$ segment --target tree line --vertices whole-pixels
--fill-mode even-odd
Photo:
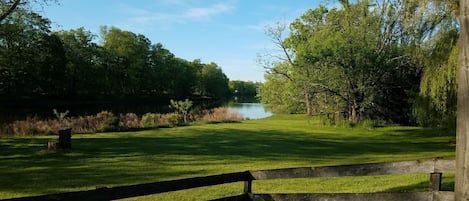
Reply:
[[[426,126],[437,126],[454,125],[456,106],[456,71],[458,64],[458,47],[459,27],[456,10],[459,2],[451,0],[444,1],[390,0],[358,0],[353,3],[346,0],[340,0],[340,6],[336,8],[328,8],[322,5],[314,9],[310,9],[287,26],[280,23],[265,30],[282,54],[267,54],[262,57],[261,63],[268,72],[265,76],[267,82],[259,89],[262,102],[271,104],[274,111],[294,113],[304,112],[310,115],[329,113],[341,113],[354,123],[365,119],[380,120],[405,124],[418,124]]]
[[[220,67],[215,63],[203,63],[199,60],[188,61],[177,57],[160,43],[153,43],[143,35],[113,27],[102,26],[99,37],[83,28],[58,31],[51,31],[50,20],[45,18],[23,5],[32,2],[30,1],[4,1],[0,2],[3,17],[0,22],[0,96],[4,98],[36,98],[41,97],[67,99],[100,99],[133,97],[131,98],[150,97],[180,99],[193,96],[219,99],[231,96],[229,80]],[[12,7],[17,2],[20,3],[6,16],[10,2]]]

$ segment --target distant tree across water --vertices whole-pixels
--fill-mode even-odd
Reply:
[[[255,97],[257,94],[258,89],[261,84],[262,83],[249,81],[234,80],[229,82],[229,86],[230,90],[233,95],[234,96],[253,97]]]
[[[99,37],[91,32],[81,28],[54,32],[50,30],[50,20],[45,18],[25,7],[19,6],[0,22],[0,95],[4,98],[23,98],[27,97],[40,98],[58,98],[63,99],[86,98],[163,97],[168,98],[181,99],[191,96],[201,96],[211,98],[220,99],[229,97],[228,78],[223,72],[220,66],[214,63],[204,64],[199,60],[189,61],[177,57],[160,43],[153,43],[143,35],[113,27],[102,26]]]

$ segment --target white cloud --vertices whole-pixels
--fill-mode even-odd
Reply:
[[[184,17],[188,19],[205,19],[217,15],[230,12],[235,10],[235,6],[225,3],[222,3],[207,7],[191,8],[186,11],[183,16]]]
[[[248,29],[256,31],[264,32],[267,30],[265,29],[276,27],[280,25],[284,25],[288,30],[288,26],[290,23],[290,21],[283,19],[278,19],[276,20],[264,21],[254,25],[248,25],[247,28]]]
[[[130,16],[127,21],[122,23],[128,24],[123,26],[141,27],[146,26],[166,26],[176,24],[182,24],[188,22],[210,20],[217,16],[232,12],[236,10],[236,6],[232,3],[226,2],[224,3],[220,3],[203,7],[177,6],[179,7],[172,6],[173,11],[164,12],[158,11],[153,11],[149,8],[136,8],[126,5],[121,6],[123,11],[129,14]],[[176,4],[182,5],[183,2],[179,0],[169,0],[167,1]]]

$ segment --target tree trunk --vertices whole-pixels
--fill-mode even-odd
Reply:
[[[356,105],[355,103],[351,105],[350,115],[350,119],[352,123],[358,123],[360,119],[360,115],[359,111],[360,109],[358,105],[357,107],[357,103]]]
[[[308,116],[312,116],[313,114],[312,98],[313,96],[310,94],[306,92],[305,95],[305,101],[307,113]]]
[[[456,163],[455,190],[455,201],[469,201],[469,123],[469,58],[469,25],[468,12],[469,0],[460,0],[460,14],[459,18],[460,22],[460,39],[458,82],[457,113],[457,130]]]

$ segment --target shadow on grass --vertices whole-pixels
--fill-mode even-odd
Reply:
[[[400,130],[398,136],[390,136],[380,135],[374,138],[367,135],[345,135],[338,133],[338,135],[309,132],[284,132],[276,130],[262,130],[258,131],[234,129],[190,129],[184,130],[191,134],[160,135],[158,130],[154,131],[154,136],[146,134],[119,135],[88,137],[72,137],[72,152],[51,152],[45,151],[46,138],[10,138],[0,139],[0,179],[0,192],[7,195],[16,193],[34,195],[87,189],[99,186],[117,186],[223,173],[218,170],[234,172],[247,170],[235,168],[249,167],[248,164],[260,161],[271,163],[274,168],[277,162],[281,165],[285,162],[299,162],[313,166],[320,164],[342,164],[359,163],[367,160],[371,162],[389,160],[395,160],[392,158],[413,157],[417,158],[423,153],[439,153],[455,150],[450,144],[435,143],[432,139],[420,137],[421,134],[414,134],[415,130]]]
[[[429,182],[421,182],[416,184],[405,186],[401,186],[389,189],[383,192],[422,192],[429,191],[430,189]],[[454,178],[450,178],[452,179],[444,179],[442,182],[441,187],[441,191],[454,191]]]

